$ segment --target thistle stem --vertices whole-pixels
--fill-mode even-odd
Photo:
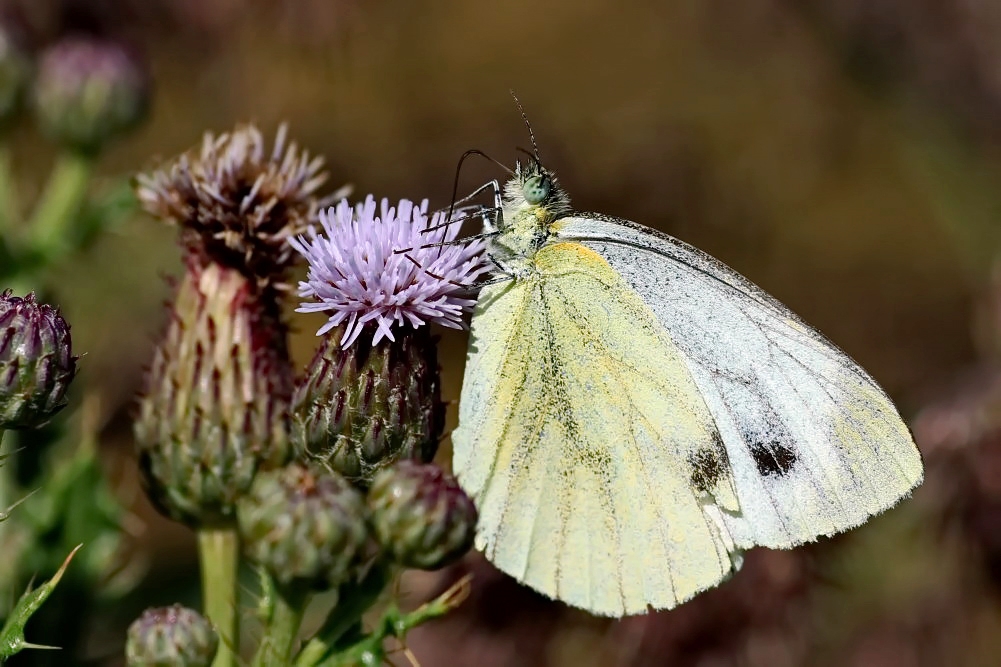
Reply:
[[[7,530],[5,524],[7,511],[15,504],[16,484],[11,458],[13,451],[4,451],[3,444],[6,429],[0,429],[0,512],[4,517],[4,521],[0,521],[0,544],[8,544],[3,537],[3,533]],[[5,577],[0,575],[0,582],[5,581]],[[0,594],[8,591],[0,589]]]
[[[198,541],[202,580],[202,592],[205,615],[215,626],[220,638],[220,646],[211,667],[236,667],[239,644],[239,631],[237,575],[239,552],[239,540],[235,529],[230,527],[217,528],[203,528],[198,531]]]
[[[44,190],[36,206],[28,228],[32,241],[32,249],[44,263],[65,250],[68,246],[67,238],[84,202],[93,168],[93,160],[82,154],[71,152],[65,152],[58,159],[50,175]]]
[[[0,234],[7,235],[19,221],[16,186],[14,182],[11,153],[9,145],[4,142],[0,144]]]
[[[361,582],[345,586],[339,591],[338,602],[327,618],[323,626],[309,642],[303,647],[294,664],[298,667],[311,667],[320,663],[323,658],[340,647],[343,638],[357,634],[349,632],[355,630],[360,632],[362,615],[376,602],[391,578],[391,574],[378,566]]]
[[[253,662],[254,667],[267,667],[271,665],[292,665],[292,653],[306,607],[310,597],[309,592],[301,589],[281,590],[276,596],[274,609],[266,632]]]

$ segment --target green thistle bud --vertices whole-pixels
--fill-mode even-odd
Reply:
[[[57,43],[42,55],[35,83],[34,101],[37,118],[43,132],[57,141],[75,150],[87,153],[95,152],[108,142],[136,126],[145,117],[149,94],[147,77],[132,55],[119,45],[87,38],[70,38]]]
[[[4,24],[0,26],[0,127],[8,125],[16,116],[21,109],[24,94],[30,81],[32,70],[32,62],[9,25]]]
[[[310,455],[354,482],[366,486],[377,471],[402,459],[433,460],[444,423],[444,407],[440,398],[440,381],[435,342],[427,327],[398,333],[396,341],[383,339],[373,345],[371,336],[363,336],[346,348],[341,347],[341,331],[336,329],[326,336],[292,397],[293,441]]]
[[[364,553],[368,539],[367,512],[362,495],[340,476],[324,469],[293,463],[283,469],[271,471],[258,476],[249,493],[239,504],[239,527],[245,554],[249,560],[265,568],[278,584],[287,587],[303,586],[320,590],[334,588],[349,580]]]
[[[23,298],[12,296],[11,289],[0,294],[0,429],[22,429],[40,427],[65,406],[68,387],[75,375],[77,358],[72,355],[72,346],[69,326],[56,309],[48,305],[36,303],[34,295],[30,294]]]
[[[168,516],[197,527],[233,521],[237,499],[247,491],[259,469],[280,467],[291,455],[287,437],[287,403],[292,381],[285,344],[286,332],[275,301],[261,298],[254,283],[239,272],[213,263],[202,268],[190,261],[188,270],[180,284],[165,337],[157,349],[148,375],[135,429],[139,460],[152,501]]]
[[[168,607],[148,609],[129,627],[127,635],[126,652],[127,666],[132,667],[206,667],[213,661],[218,645],[218,637],[210,622],[193,610],[177,605]]]
[[[367,495],[375,535],[380,545],[398,564],[408,567],[431,570],[440,568],[458,559],[470,549],[473,543],[477,518],[477,511],[472,501],[453,478],[435,465],[425,465],[410,461],[403,461],[378,473]]]

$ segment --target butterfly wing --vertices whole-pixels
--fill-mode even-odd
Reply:
[[[922,480],[922,462],[911,435],[886,394],[860,366],[776,300],[716,259],[674,238],[626,221],[583,213],[560,221],[558,235],[585,245],[601,255],[650,308],[679,350],[707,405],[724,446],[740,508],[731,512],[722,502],[720,516],[738,546],[787,547],[850,528],[895,504]]]
[[[480,509],[477,545],[498,568],[544,593],[597,614],[616,616],[672,607],[720,581],[734,569],[732,540],[712,499],[737,511],[735,492],[726,473],[726,455],[707,406],[681,352],[642,300],[598,255],[579,244],[548,245],[535,256],[538,276],[486,287],[478,300],[460,405],[460,423],[453,435],[455,472]]]

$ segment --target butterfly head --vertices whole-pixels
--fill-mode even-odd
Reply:
[[[517,220],[531,219],[546,226],[570,211],[569,198],[558,182],[554,174],[535,159],[526,164],[516,163],[513,177],[507,183],[504,189],[503,218],[508,225],[512,224]]]

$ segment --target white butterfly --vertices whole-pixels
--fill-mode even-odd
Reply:
[[[740,552],[756,545],[782,549],[854,527],[895,504],[922,480],[922,462],[908,430],[886,394],[860,366],[773,298],[716,259],[672,237],[634,223],[602,215],[573,212],[555,177],[536,160],[518,167],[497,200],[502,212],[488,228],[488,255],[500,269],[498,281],[483,288],[475,310],[454,446],[454,470],[481,512],[476,544],[498,568],[546,595],[599,615],[618,616],[674,607],[724,579],[740,565]]]

